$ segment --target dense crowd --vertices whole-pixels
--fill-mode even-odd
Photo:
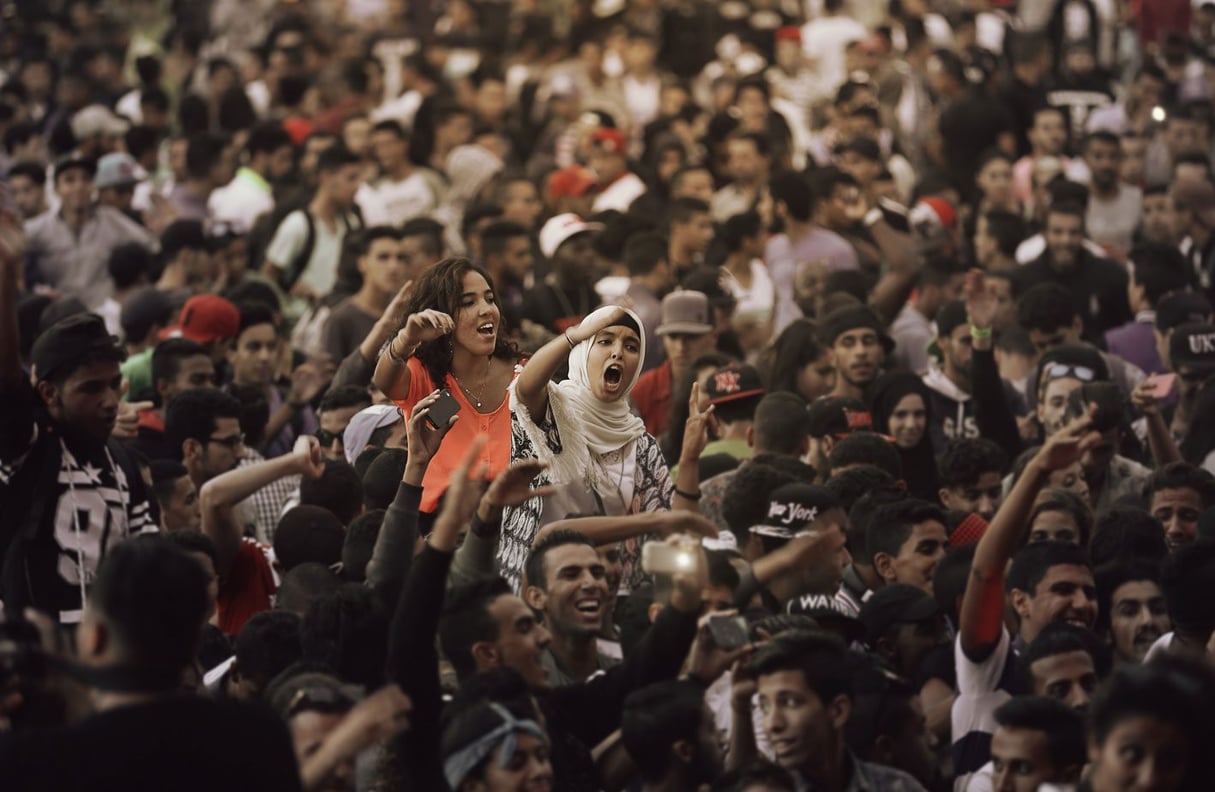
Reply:
[[[1215,782],[1215,451],[1215,1],[1177,0],[0,0],[0,790],[417,790],[421,792],[924,792],[1200,792]]]

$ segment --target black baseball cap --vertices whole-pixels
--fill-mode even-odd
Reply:
[[[117,338],[109,333],[101,317],[91,313],[81,313],[60,320],[45,331],[35,340],[31,355],[34,371],[39,381],[44,381],[85,362],[108,360],[119,362],[125,359],[125,354]]]
[[[796,482],[783,485],[772,492],[769,498],[769,507],[762,522],[751,529],[753,533],[777,539],[792,539],[801,531],[809,528],[822,512],[841,507],[838,500],[823,486]]]
[[[73,169],[83,169],[89,174],[90,178],[96,175],[97,164],[95,160],[74,152],[57,161],[54,166],[53,181],[57,182],[61,174]]]
[[[820,340],[830,348],[839,336],[848,331],[860,328],[866,328],[874,330],[887,354],[891,353],[895,346],[894,340],[887,334],[886,329],[875,312],[866,305],[849,305],[834,310],[821,319],[819,323]]]
[[[1172,366],[1174,372],[1183,367],[1193,370],[1206,371],[1215,370],[1215,325],[1203,323],[1188,323],[1177,326],[1171,334],[1169,347]]]
[[[860,611],[860,620],[864,626],[866,643],[873,647],[877,640],[891,627],[898,624],[923,622],[936,617],[940,614],[940,607],[933,597],[922,589],[906,584],[895,583],[885,585],[872,594],[862,605]]]
[[[815,400],[809,407],[809,437],[822,438],[829,435],[838,437],[848,435],[855,431],[872,431],[873,427],[872,415],[864,403],[851,397],[825,396]]]
[[[705,390],[710,404],[720,404],[752,397],[762,396],[765,392],[762,379],[757,369],[749,364],[729,364],[720,368],[707,379]]]
[[[866,631],[863,623],[833,594],[804,594],[786,603],[785,609],[788,614],[803,615],[813,618],[822,630],[838,634],[848,643],[860,643],[864,641]]]
[[[1156,307],[1155,328],[1163,334],[1183,324],[1192,323],[1202,323],[1211,321],[1213,310],[1210,302],[1204,295],[1187,291],[1171,292],[1161,298]]]

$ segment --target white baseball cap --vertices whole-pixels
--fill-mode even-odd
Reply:
[[[575,213],[564,213],[550,218],[544,225],[539,234],[539,245],[544,256],[551,259],[559,247],[565,242],[579,233],[599,231],[603,229],[603,225],[599,223],[588,222]]]

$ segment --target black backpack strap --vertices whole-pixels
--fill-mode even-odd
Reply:
[[[306,229],[304,244],[291,263],[283,279],[283,290],[288,290],[294,286],[306,269],[311,258],[315,244],[316,231],[314,219],[306,207],[299,210],[303,215],[305,221]]]

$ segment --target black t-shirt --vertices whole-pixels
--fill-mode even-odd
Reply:
[[[525,294],[522,310],[523,317],[543,326],[551,332],[558,334],[578,325],[586,315],[598,307],[600,301],[592,285],[585,285],[571,292],[566,291],[553,282],[539,283]]]
[[[999,100],[985,94],[973,92],[954,102],[941,113],[938,124],[940,133],[947,158],[949,175],[955,186],[968,201],[975,193],[974,176],[980,156],[988,149],[995,146],[1001,134],[1015,132],[1015,123],[1008,110]]]
[[[1053,282],[1062,285],[1071,292],[1076,312],[1082,317],[1084,339],[1103,347],[1105,332],[1133,320],[1127,297],[1127,274],[1123,268],[1111,260],[1094,256],[1081,249],[1078,263],[1069,272],[1059,273],[1051,267],[1049,250],[1036,260],[1015,270],[1013,274],[1014,287],[1019,295],[1038,283]]]
[[[89,718],[77,726],[0,734],[0,784],[7,792],[54,790],[58,792],[169,790],[177,792],[256,792],[300,790],[300,780],[291,741],[284,724],[264,707],[176,694],[152,702],[114,709]]]

